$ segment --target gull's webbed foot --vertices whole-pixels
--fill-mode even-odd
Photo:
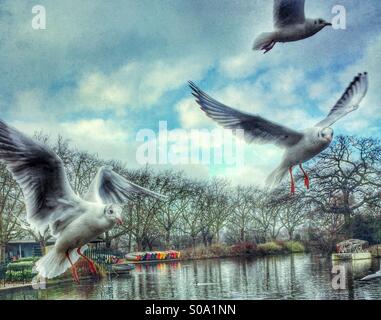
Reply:
[[[306,173],[302,166],[302,164],[299,164],[299,166],[304,175],[304,184],[306,187],[308,191],[310,187],[310,182],[308,174]]]
[[[70,258],[69,252],[67,250],[66,255],[66,256],[69,261],[71,265],[71,268],[73,279],[77,284],[80,284],[80,280],[78,275],[77,270],[75,266],[72,262]]]
[[[88,262],[89,268],[92,274],[97,275],[97,271],[94,263],[91,259],[87,257],[83,254],[81,252],[79,247],[76,252]]]

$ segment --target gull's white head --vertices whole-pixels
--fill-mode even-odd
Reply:
[[[327,26],[332,26],[332,23],[328,22],[325,20],[321,18],[317,18],[319,19],[314,19],[313,22],[314,28],[315,28],[320,31],[322,29]]]
[[[319,18],[317,19],[306,19],[306,27],[309,32],[309,33],[314,34],[318,32],[327,26],[332,26],[332,23],[330,23],[323,19]]]
[[[123,224],[122,210],[121,206],[120,206],[116,204],[105,205],[104,213],[107,219],[110,220],[115,223],[119,224]]]
[[[333,129],[329,127],[326,127],[319,131],[318,134],[319,141],[323,142],[325,144],[329,144],[331,143],[333,139],[334,133]]]

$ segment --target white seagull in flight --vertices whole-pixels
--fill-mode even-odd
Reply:
[[[333,25],[321,18],[317,19],[311,19],[305,18],[305,0],[274,0],[273,13],[274,26],[275,30],[272,32],[266,32],[259,35],[256,39],[253,46],[253,50],[264,50],[264,54],[272,49],[277,42],[289,42],[301,40],[312,36],[327,26]]]
[[[0,160],[4,162],[21,188],[23,193],[26,207],[27,221],[34,229],[43,234],[48,230],[56,239],[55,246],[36,263],[36,269],[41,277],[50,279],[64,273],[71,265],[74,280],[79,283],[78,273],[74,264],[82,256],[89,264],[91,272],[96,273],[93,262],[82,253],[87,243],[103,233],[122,223],[122,210],[121,205],[140,196],[152,196],[158,198],[164,198],[161,195],[141,187],[127,180],[107,167],[100,168],[87,193],[83,199],[76,195],[70,185],[65,172],[62,160],[48,147],[28,137],[0,120]]]
[[[189,82],[192,92],[201,108],[206,114],[209,117],[227,129],[243,129],[246,142],[271,143],[284,148],[285,152],[280,166],[273,171],[267,179],[267,184],[272,187],[280,183],[284,176],[289,172],[291,179],[291,193],[295,193],[295,185],[292,170],[298,164],[304,175],[304,181],[305,185],[309,190],[309,179],[307,173],[302,169],[302,164],[316,156],[328,147],[331,143],[333,139],[333,130],[329,127],[350,112],[358,109],[360,103],[367,93],[368,87],[368,74],[365,72],[357,75],[332,109],[326,118],[314,126],[303,131],[295,130],[273,122],[259,116],[241,112],[225,105],[210,97],[196,86],[193,82]]]
[[[377,278],[381,278],[381,264],[380,266],[380,270],[376,272],[373,274],[366,276],[359,280],[364,281],[372,280]]]

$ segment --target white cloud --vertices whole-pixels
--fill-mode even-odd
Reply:
[[[227,57],[222,59],[219,64],[219,72],[226,77],[230,79],[240,79],[255,75],[258,72],[265,66],[264,63],[266,58],[269,58],[264,55],[254,55],[254,53],[250,51],[246,51],[236,55]]]
[[[213,126],[214,124],[212,120],[206,116],[206,114],[200,110],[199,106],[193,98],[185,98],[176,104],[175,108],[179,116],[179,120],[182,128],[189,129],[207,127]]]
[[[151,105],[164,102],[159,110],[169,117],[176,113],[181,127],[189,129],[216,126],[198,107],[189,94],[174,105],[164,99],[167,93],[185,88],[186,81],[202,79],[211,86],[210,95],[234,108],[249,112],[295,128],[311,126],[318,121],[309,103],[311,98],[325,114],[340,96],[337,87],[345,88],[357,72],[366,70],[370,72],[370,92],[359,110],[337,123],[335,131],[344,132],[347,126],[349,132],[375,132],[375,121],[380,120],[378,88],[381,84],[381,77],[378,73],[381,42],[375,35],[379,30],[379,24],[369,27],[370,23],[376,24],[380,9],[371,1],[364,1],[360,7],[354,0],[347,0],[349,30],[341,31],[325,30],[310,39],[293,43],[277,44],[271,52],[265,55],[250,49],[256,34],[272,29],[272,3],[268,1],[227,0],[158,2],[148,1],[116,1],[112,7],[103,1],[74,1],[41,1],[47,8],[48,18],[47,31],[35,31],[29,26],[32,17],[30,2],[5,0],[2,6],[1,33],[0,71],[3,76],[0,82],[2,88],[0,105],[15,125],[32,133],[37,130],[70,138],[74,145],[104,157],[128,161],[129,166],[134,164],[136,144],[132,133],[127,130],[135,125],[128,117],[132,108],[135,119],[151,119],[155,110],[149,110]],[[273,146],[247,145],[246,166],[223,170],[226,174],[237,177],[237,182],[251,179],[262,180],[277,164],[282,152]],[[323,2],[310,1],[306,5],[308,16],[328,18],[335,0],[328,0]],[[186,169],[192,174],[205,176],[213,171],[210,167],[185,165]],[[342,74],[332,74],[333,70],[341,70],[366,49],[364,56]],[[317,79],[310,75],[319,70],[328,70],[323,77]],[[108,120],[101,119],[107,110]],[[118,113],[115,118],[111,111]]]
[[[12,108],[12,112],[13,116],[17,117],[17,118],[30,119],[44,116],[43,108],[44,108],[44,97],[41,91],[36,89],[27,90],[16,93],[14,100],[14,103]]]
[[[93,73],[83,78],[79,85],[79,101],[83,103],[87,108],[95,110],[111,109],[118,109],[126,105],[132,101],[133,95],[128,89],[126,85],[122,86],[118,83],[100,73]]]
[[[172,90],[180,88],[190,79],[198,80],[207,69],[202,64],[192,63],[187,59],[179,61],[164,61],[160,60],[149,62],[130,62],[111,74],[106,74],[98,72],[91,73],[83,77],[79,84],[78,95],[84,109],[103,110],[113,110],[120,111],[127,107],[137,108],[139,107],[148,108],[159,101],[163,95]]]
[[[255,185],[262,188],[266,187],[265,182],[267,177],[280,163],[283,152],[283,150],[274,146],[274,145],[269,144],[267,145],[246,145],[245,160],[243,165],[236,167],[227,167],[218,174],[220,176],[225,176],[232,181],[233,184],[238,185]]]
[[[105,159],[116,159],[122,161],[126,161],[130,163],[135,158],[134,147],[128,142],[129,136],[129,132],[120,124],[112,120],[94,119],[83,120],[58,122],[45,122],[41,120],[40,122],[20,121],[12,121],[11,124],[20,131],[32,136],[37,131],[41,131],[51,137],[53,141],[59,134],[65,139],[69,139],[72,146],[81,150],[96,153],[101,157]]]

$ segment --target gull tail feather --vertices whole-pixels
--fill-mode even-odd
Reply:
[[[283,166],[279,166],[267,177],[266,182],[266,186],[272,189],[278,186],[281,182],[287,173],[288,172],[288,168]]]
[[[266,33],[261,33],[255,40],[253,46],[253,50],[263,50],[266,46],[270,45],[273,40],[273,33],[271,32],[264,32]]]
[[[35,271],[42,277],[49,279],[56,277],[62,274],[71,267],[71,265],[64,252],[58,252],[54,246],[49,252],[36,262]],[[74,265],[80,257],[76,250],[72,250],[69,255],[72,262]],[[82,252],[87,249],[87,246],[83,246],[80,251]]]

